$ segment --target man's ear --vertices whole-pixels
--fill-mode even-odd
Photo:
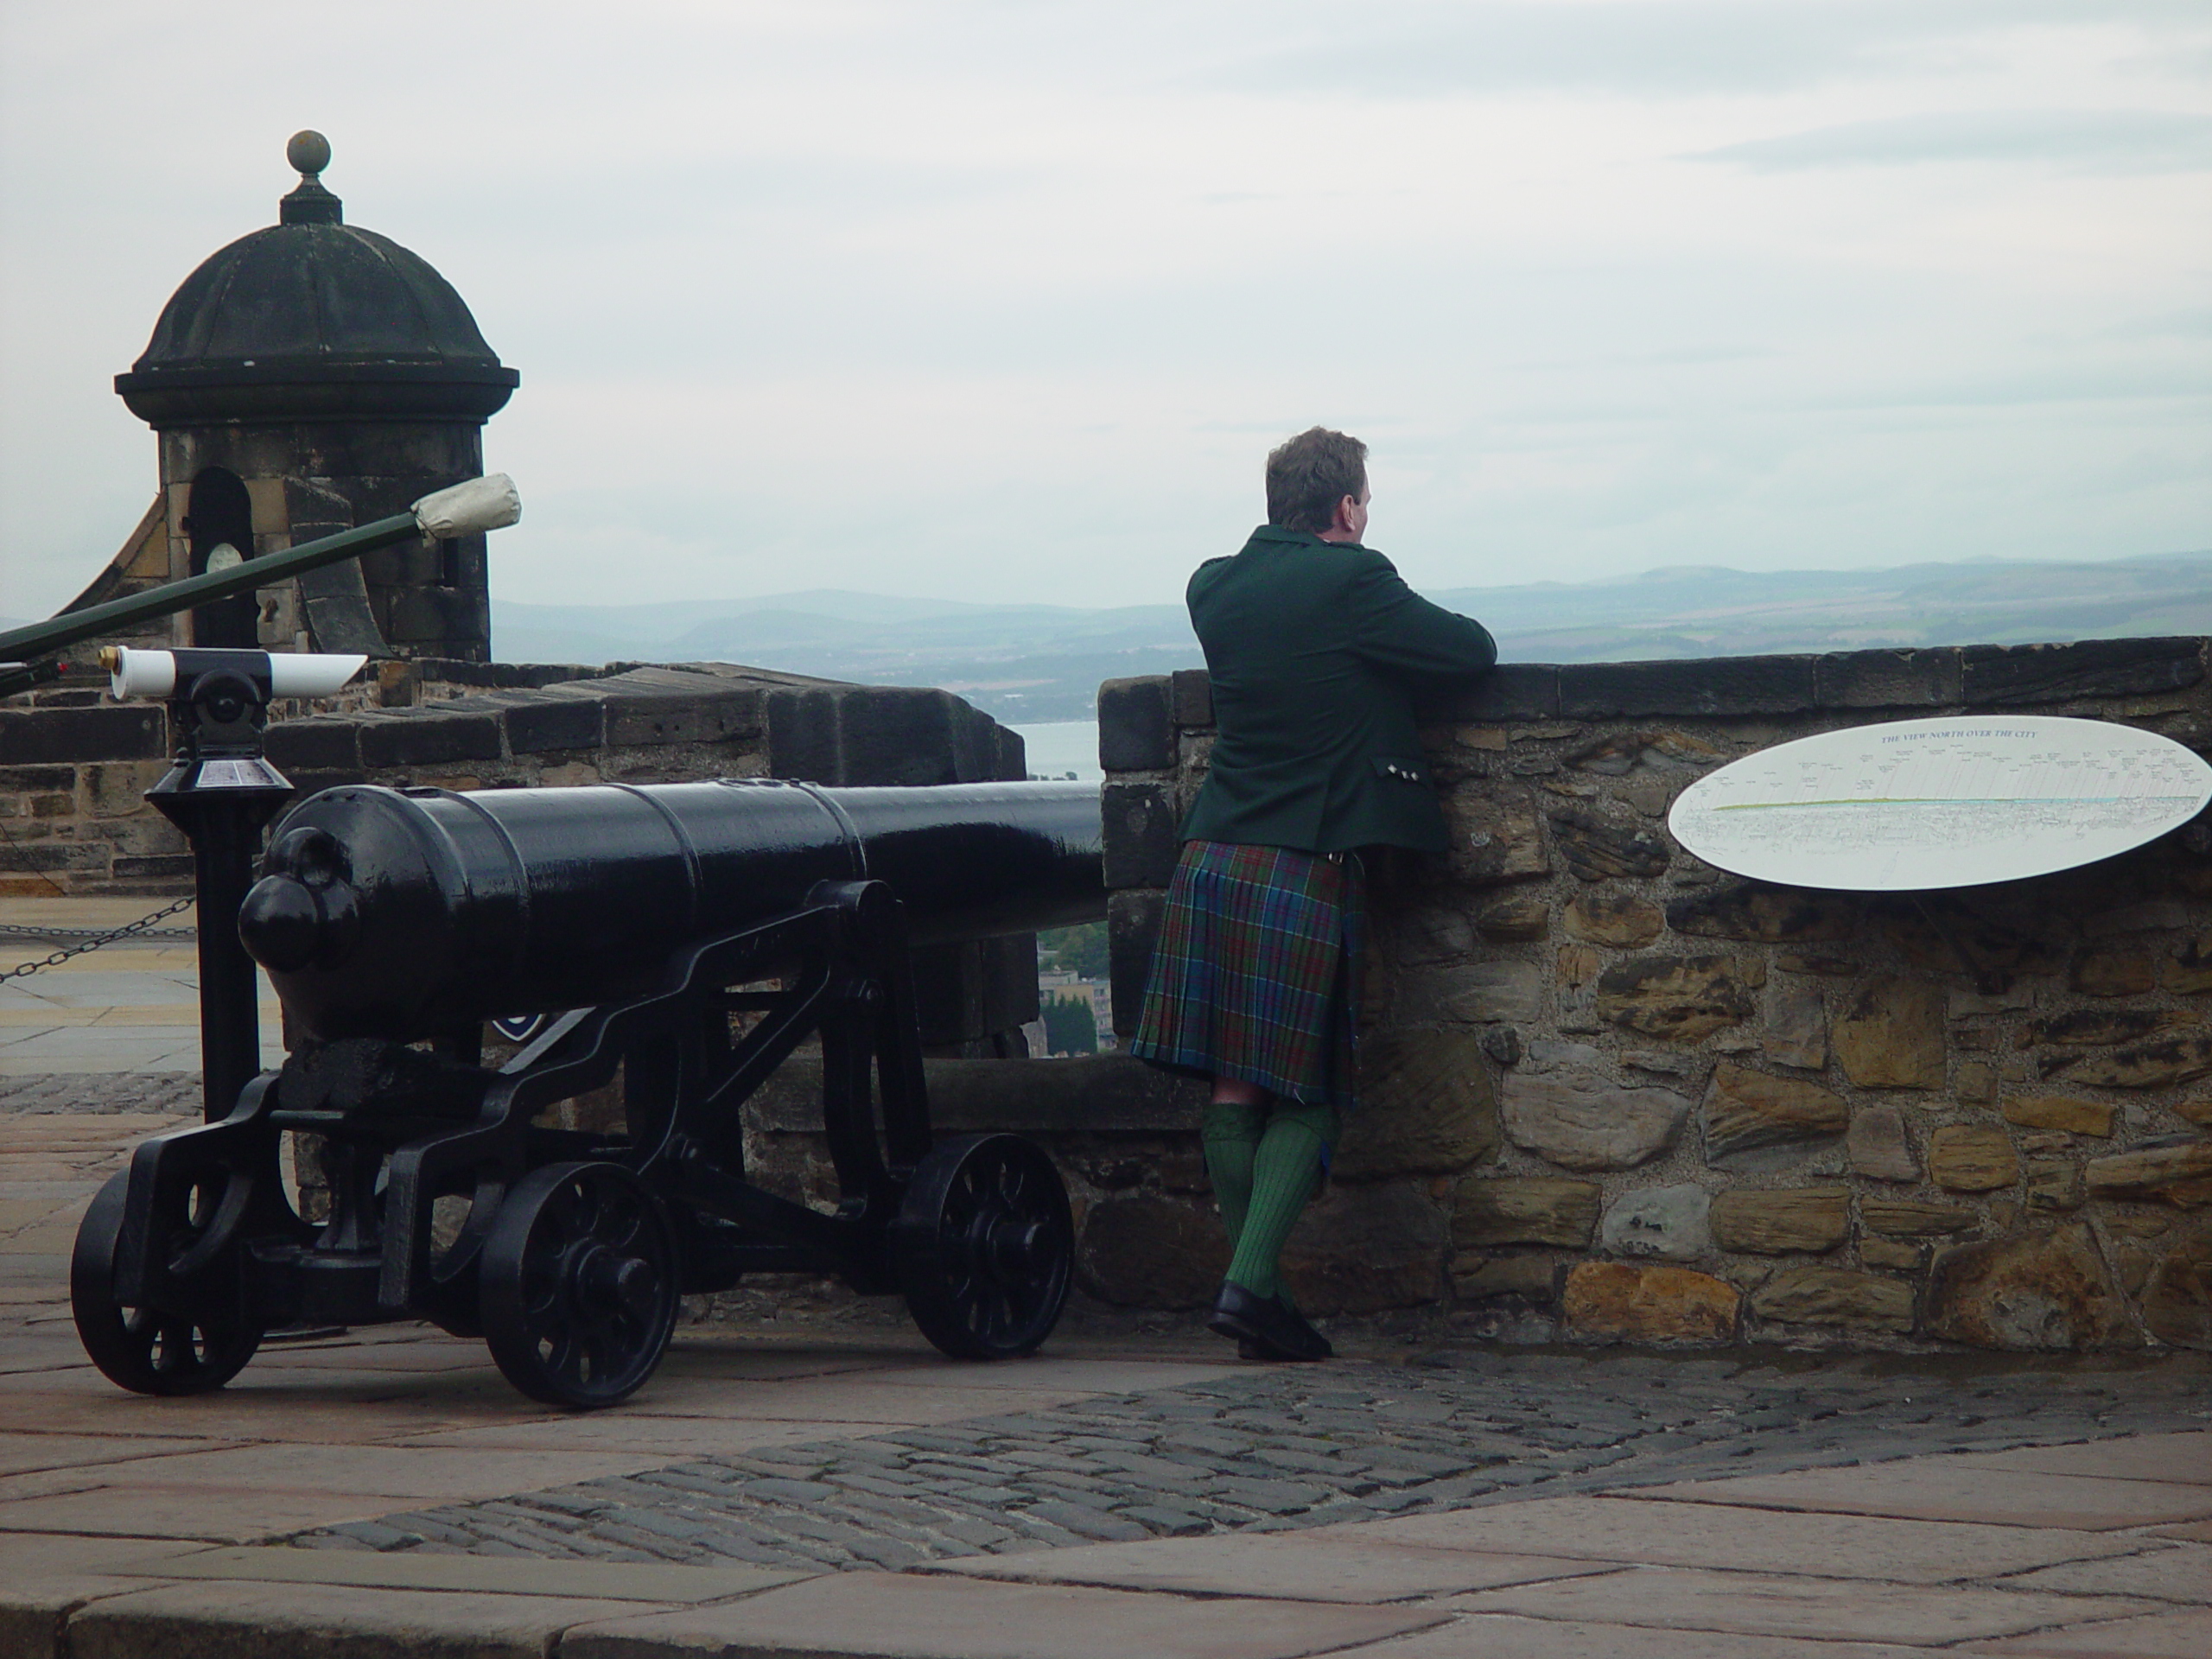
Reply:
[[[1348,494],[1340,498],[1335,506],[1332,516],[1334,529],[1339,532],[1348,534],[1354,532],[1358,504],[1356,498]]]

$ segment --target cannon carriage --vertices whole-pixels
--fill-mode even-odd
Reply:
[[[293,1046],[284,1066],[249,1081],[226,1117],[144,1142],[85,1217],[73,1263],[73,1304],[89,1353],[112,1381],[145,1393],[191,1393],[220,1386],[248,1363],[265,1330],[422,1318],[486,1341],[504,1374],[526,1395],[566,1407],[602,1406],[628,1396],[659,1363],[683,1294],[721,1290],[759,1271],[831,1272],[859,1291],[903,1294],[921,1331],[948,1355],[983,1359],[1032,1351],[1055,1325],[1070,1282],[1073,1239],[1065,1188],[1043,1151],[1008,1134],[938,1140],[931,1131],[908,967],[908,943],[1035,930],[1101,913],[1097,789],[1065,782],[845,790],[747,779],[714,783],[467,792],[346,786],[308,798],[281,820],[237,927],[283,1000]],[[766,1191],[747,1178],[740,1109],[777,1066],[810,1039],[820,1044],[823,1122],[840,1193],[833,1212]],[[331,1199],[326,1221],[303,1219],[282,1175],[285,1134],[320,1136]],[[562,1106],[619,1079],[624,1116],[619,1131],[557,1127]],[[511,1058],[486,1065],[481,1037],[493,1020],[524,1039]]]

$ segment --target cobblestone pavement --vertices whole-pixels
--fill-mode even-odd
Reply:
[[[202,1082],[197,1071],[123,1073],[90,1076],[67,1072],[0,1077],[0,1113],[41,1114],[193,1113],[200,1109]]]
[[[1999,1366],[1828,1357],[1818,1362],[1459,1350],[1395,1365],[1352,1362],[1317,1368],[1270,1368],[1217,1381],[946,1426],[718,1456],[487,1502],[427,1509],[297,1534],[292,1542],[321,1548],[837,1568],[904,1567],[946,1558],[1218,1532],[1284,1530],[1666,1483],[2206,1427],[2212,1416],[2207,1369],[2200,1363]]]

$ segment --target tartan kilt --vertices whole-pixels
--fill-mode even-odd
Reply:
[[[1323,855],[1275,847],[1194,841],[1185,843],[1167,893],[1132,1054],[1172,1070],[1250,1081],[1283,1097],[1349,1109],[1354,1104],[1354,1055],[1358,963],[1365,920],[1364,874],[1355,855],[1335,861]]]

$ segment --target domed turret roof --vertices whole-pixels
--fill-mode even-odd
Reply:
[[[162,310],[147,349],[115,387],[134,413],[158,428],[219,422],[344,419],[484,419],[505,404],[519,378],[499,363],[457,291],[424,259],[381,235],[343,224],[341,201],[319,181],[330,149],[319,133],[302,132],[287,149],[302,182],[280,203],[280,223],[244,237],[209,257],[177,289]]]

